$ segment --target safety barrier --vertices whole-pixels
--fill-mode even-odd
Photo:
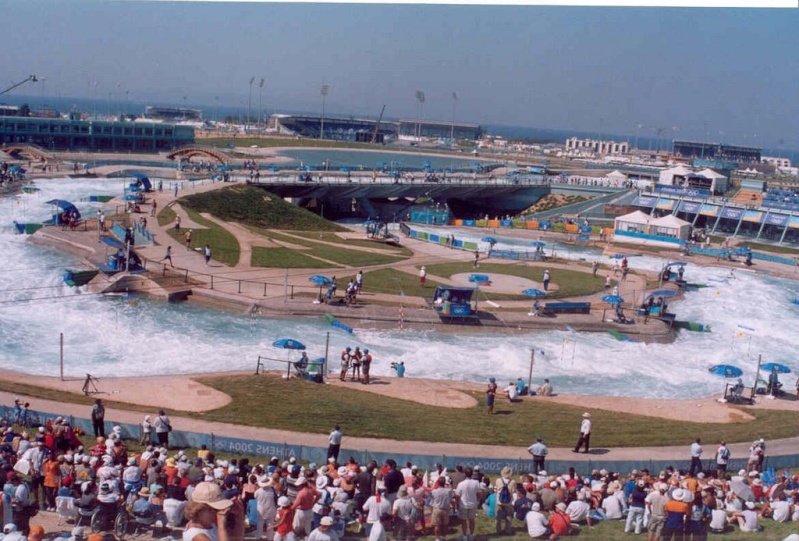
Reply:
[[[300,461],[324,464],[327,460],[327,447],[296,445],[286,442],[257,441],[231,437],[214,433],[200,433],[175,430],[169,434],[170,447],[199,449],[203,445],[214,452],[250,455],[254,457],[277,457],[283,461],[293,457]],[[452,470],[456,464],[479,466],[485,472],[498,472],[507,465],[516,473],[533,471],[532,460],[520,456],[516,458],[495,458],[483,456],[458,456],[417,454],[404,452],[388,453],[361,449],[343,448],[338,457],[343,461],[353,456],[360,464],[372,459],[381,464],[390,457],[400,464],[410,462],[422,469],[432,469],[439,463]],[[590,460],[584,461],[547,460],[545,467],[552,471],[564,472],[570,467],[574,467],[576,472],[581,475],[589,474],[594,468],[626,473],[634,469],[648,468],[651,473],[663,470],[670,466],[687,466],[688,461],[650,460]],[[799,467],[799,454],[766,456],[765,467],[777,469]],[[141,436],[140,426],[128,423],[116,423],[107,415],[106,426],[120,426],[123,438],[139,440]],[[59,416],[53,413],[29,411],[29,426],[40,426],[53,419]],[[93,433],[91,419],[66,416],[72,427],[79,427],[87,434]],[[728,470],[734,471],[745,467],[747,459],[730,459]],[[10,422],[14,422],[14,408],[3,405],[2,417]],[[715,470],[715,459],[703,460],[704,470]]]

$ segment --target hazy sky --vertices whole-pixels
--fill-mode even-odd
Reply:
[[[667,129],[671,138],[704,138],[731,143],[799,147],[799,11],[795,10],[412,5],[116,2],[0,0],[4,23],[0,43],[3,87],[32,73],[48,78],[43,88],[25,90],[34,95],[89,97],[95,90],[100,98],[128,89],[131,100],[179,103],[213,105],[216,95],[220,105],[247,107],[249,81],[254,76],[253,107],[257,107],[260,78],[264,77],[264,109],[321,111],[320,85],[330,86],[326,109],[329,114],[377,116],[385,103],[388,117],[417,118],[416,90],[425,91],[424,119],[452,121],[454,91],[457,95],[457,121],[634,134],[653,135],[658,127]]]

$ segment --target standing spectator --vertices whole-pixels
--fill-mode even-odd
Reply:
[[[696,438],[695,442],[691,444],[690,451],[691,457],[690,468],[689,470],[692,475],[695,475],[702,470],[701,456],[703,451],[700,438]]]
[[[582,445],[584,445],[584,452],[588,454],[589,450],[591,429],[592,428],[591,417],[591,413],[586,412],[582,415],[583,419],[581,424],[580,433],[577,443],[573,452],[577,453]]]
[[[514,513],[514,506],[512,500],[512,496],[516,490],[516,482],[511,478],[512,470],[509,466],[505,466],[501,471],[500,476],[495,482],[494,491],[496,495],[496,534],[503,534],[503,520],[504,522],[504,533],[508,534],[512,533],[512,520]]]
[[[487,414],[493,414],[494,403],[496,395],[497,389],[496,379],[492,376],[489,380],[489,384],[486,390],[486,398]]]
[[[105,409],[101,399],[97,398],[91,410],[91,418],[95,437],[106,437],[104,422]]]
[[[629,501],[628,514],[625,527],[625,533],[631,532],[634,524],[635,535],[640,534],[643,528],[643,523],[647,494],[645,491],[645,481],[639,478],[630,494]]]
[[[550,281],[550,273],[548,269],[544,271],[543,276],[543,287],[545,291],[548,291],[548,289]]]
[[[179,234],[180,230],[181,222],[181,218],[180,216],[176,216],[174,224],[174,228],[175,232]],[[176,189],[177,192],[177,186],[175,189]]]
[[[431,522],[434,528],[435,539],[444,539],[449,525],[449,513],[453,500],[453,494],[451,489],[445,487],[445,477],[442,475],[437,478],[435,482],[435,487],[431,492],[431,497],[430,504],[432,509]]]
[[[140,443],[142,445],[150,445],[152,442],[151,434],[152,430],[151,415],[145,415],[144,419],[141,425],[142,427],[142,433]]]
[[[263,539],[265,527],[270,530],[271,525],[275,522],[278,511],[278,495],[274,487],[274,481],[270,478],[263,478],[258,481],[258,488],[254,494],[258,515],[256,527],[256,535],[257,539]],[[271,539],[273,536],[271,531],[266,535],[267,539]]]
[[[369,541],[387,541],[386,530],[391,524],[393,520],[393,515],[387,512],[380,514],[379,520],[373,527],[369,537]]]
[[[207,267],[208,266],[211,258],[211,248],[209,244],[206,244],[204,250],[205,263]]]
[[[340,428],[340,427],[337,423],[332,430],[329,435],[329,446],[327,452],[327,458],[333,458],[337,463],[340,450],[341,442],[343,437],[343,433]]]
[[[151,214],[150,212],[151,217],[155,217],[156,215],[157,203],[155,198],[152,199],[152,203]]]
[[[666,517],[665,505],[670,499],[665,495],[668,487],[664,481],[656,484],[656,490],[648,494],[645,500],[650,517],[647,528],[647,541],[658,541],[661,537],[665,525]]]
[[[538,436],[535,443],[528,448],[528,452],[532,455],[534,467],[533,472],[536,473],[545,470],[545,458],[548,453],[548,448],[542,441],[542,437]]]
[[[477,480],[472,478],[473,472],[472,467],[466,467],[464,472],[466,476],[464,480],[459,483],[455,490],[455,493],[459,501],[459,516],[461,521],[462,531],[464,541],[473,539],[475,532],[475,523],[476,513],[480,500],[479,494],[480,490],[480,484]]]
[[[185,241],[187,249],[188,250],[192,249],[191,248],[191,243],[192,239],[193,231],[194,230],[190,229],[186,232],[185,237]]]
[[[729,449],[724,441],[721,441],[719,448],[717,449],[716,456],[717,474],[720,479],[726,471],[731,454]]]
[[[192,493],[190,502],[185,509],[185,515],[188,520],[183,536],[183,541],[231,541],[244,539],[243,507],[240,500],[225,499],[218,485],[210,482],[202,482],[197,485]]]
[[[169,446],[169,433],[172,429],[169,417],[168,417],[163,409],[159,409],[158,414],[154,422],[154,426],[159,445],[168,448]]]
[[[426,275],[426,267],[422,266],[420,270],[419,276],[420,284],[421,287],[425,287]]]

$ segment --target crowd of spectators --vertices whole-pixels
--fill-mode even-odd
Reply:
[[[731,475],[722,469],[703,471],[670,468],[656,473],[643,470],[623,474],[598,469],[583,477],[570,468],[563,472],[514,473],[509,466],[491,477],[476,467],[457,465],[451,471],[440,464],[427,472],[407,462],[402,468],[393,460],[361,464],[352,457],[339,464],[335,455],[325,464],[301,464],[293,458],[282,460],[277,457],[256,465],[248,458],[222,460],[204,447],[194,453],[150,444],[137,454],[130,453],[118,425],[87,449],[65,419],[57,418],[40,427],[3,426],[0,462],[5,478],[2,512],[6,531],[34,537],[39,528],[30,526],[30,519],[40,510],[60,513],[74,508],[76,520],[97,510],[109,530],[117,513],[128,513],[133,521],[179,531],[185,541],[232,540],[248,536],[271,541],[336,541],[345,535],[368,537],[370,541],[385,541],[387,537],[407,541],[425,535],[441,540],[455,531],[460,541],[472,541],[475,536],[475,519],[480,512],[493,520],[500,537],[523,527],[532,539],[554,539],[575,534],[581,528],[592,528],[601,521],[619,521],[618,532],[648,533],[648,540],[705,539],[708,533],[728,531],[757,532],[764,521],[799,521],[799,476],[760,472],[752,466]]]

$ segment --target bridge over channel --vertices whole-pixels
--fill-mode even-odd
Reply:
[[[382,215],[392,215],[416,203],[431,202],[448,205],[456,216],[471,216],[515,214],[527,208],[552,191],[593,197],[608,193],[608,188],[589,186],[552,185],[542,177],[511,177],[493,178],[488,175],[464,176],[438,180],[434,182],[426,181],[422,178],[397,178],[392,176],[343,174],[337,172],[288,175],[284,172],[279,175],[265,175],[249,182],[281,197],[294,199],[299,205],[306,206],[312,199],[325,206],[336,214],[349,214],[355,206],[360,205],[369,215],[381,207],[385,209]]]
[[[231,163],[233,159],[230,155],[216,148],[197,145],[189,145],[177,149],[167,154],[167,158],[171,160],[184,158],[189,159],[193,157],[199,157],[213,161],[223,165]]]

